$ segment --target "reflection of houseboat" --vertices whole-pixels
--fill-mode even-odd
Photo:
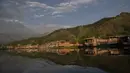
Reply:
[[[93,47],[95,48],[88,48],[84,50],[84,54],[93,56],[102,55],[120,55],[121,53],[119,49],[117,48],[99,48]]]
[[[111,55],[120,55],[121,54],[119,49],[111,49],[109,50]]]
[[[94,49],[85,49],[85,54],[90,55],[94,55],[96,53],[92,50]]]
[[[125,55],[130,55],[130,47],[123,47],[123,50],[121,47],[121,53]]]

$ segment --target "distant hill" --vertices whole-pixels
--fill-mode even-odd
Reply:
[[[37,34],[30,29],[26,27],[21,23],[16,20],[10,20],[0,19],[0,44],[8,43],[14,41],[19,40],[26,39],[35,35]]]
[[[42,37],[32,38],[25,40],[17,42],[14,42],[14,44],[17,43],[25,44],[32,43],[34,44],[35,43],[41,44],[52,41],[60,40],[64,40],[73,41],[71,42],[79,41],[85,38],[90,37],[105,37],[109,36],[124,35],[130,35],[130,13],[126,12],[123,12],[118,15],[114,17],[104,18],[92,24],[87,25],[83,25],[72,28],[60,29],[53,32],[52,33]]]

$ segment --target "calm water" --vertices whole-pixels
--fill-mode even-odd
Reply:
[[[26,58],[28,57],[15,56],[11,56],[6,54],[2,54],[1,56],[0,54],[0,73],[108,73],[104,71],[97,68],[87,67],[82,67],[74,65],[66,65],[62,66],[64,65],[59,65],[47,60],[36,58],[38,59]]]

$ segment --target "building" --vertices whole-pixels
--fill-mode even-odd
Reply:
[[[67,41],[59,41],[58,44],[58,46],[69,47],[77,45],[72,43],[71,43]]]

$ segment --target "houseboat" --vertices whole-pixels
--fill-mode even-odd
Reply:
[[[126,46],[124,47],[128,46],[127,47],[129,46],[130,48],[130,36],[111,36],[105,39],[99,38],[92,37],[94,38],[86,38],[84,41],[83,46],[90,47],[117,47]]]

